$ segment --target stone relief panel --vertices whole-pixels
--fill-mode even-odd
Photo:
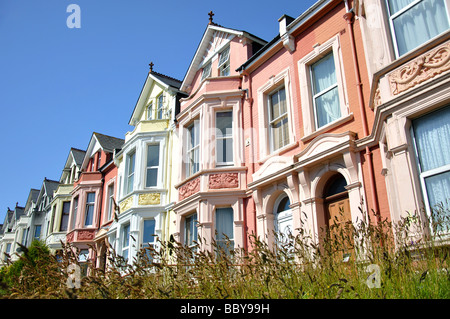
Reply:
[[[180,201],[200,191],[200,179],[198,176],[197,178],[190,181],[185,184],[178,189],[179,195],[179,199]]]
[[[389,74],[389,81],[392,95],[397,95],[421,83],[447,71],[450,70],[450,42],[447,42],[411,61],[404,66],[396,70]]]
[[[220,173],[218,174],[210,174],[209,177],[209,189],[234,188],[240,187],[239,186],[239,178],[238,173]]]
[[[141,205],[156,205],[160,204],[161,198],[161,194],[159,193],[148,193],[144,194],[140,194],[138,200],[138,204]]]

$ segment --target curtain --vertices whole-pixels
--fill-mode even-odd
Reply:
[[[445,165],[450,164],[450,106],[444,109],[427,115],[413,121],[413,126],[422,173]]]
[[[393,19],[393,24],[397,41],[398,51],[400,56],[410,51],[436,36],[449,29],[449,23],[445,4],[443,0],[423,0],[399,15]],[[414,1],[410,0],[389,0],[389,7],[391,16]]]
[[[333,54],[330,54],[312,65],[312,74],[314,91],[315,101],[315,106],[317,125],[317,129],[341,117],[337,83],[336,72]]]
[[[234,237],[233,224],[234,226],[233,210],[230,206],[226,208],[220,208],[216,209],[216,230],[217,234],[216,240],[218,247],[224,250],[224,251],[228,251],[228,249],[234,249],[234,241],[232,240]],[[231,247],[227,248],[227,236],[230,241]]]
[[[448,167],[450,164],[450,107],[432,113],[413,121],[413,127],[422,176],[423,175],[428,198],[428,202],[432,212],[432,217],[435,222],[440,219],[448,219],[450,216],[450,171]],[[448,230],[448,220],[447,225],[443,224],[438,225],[436,230],[442,231],[446,226]],[[430,173],[426,173],[432,170],[435,170]]]

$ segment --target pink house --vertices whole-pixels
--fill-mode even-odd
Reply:
[[[66,236],[67,242],[72,244],[80,250],[80,261],[85,263],[88,259],[97,267],[103,267],[105,263],[107,242],[106,237],[106,231],[114,219],[114,200],[116,192],[116,186],[117,168],[114,164],[113,159],[113,154],[122,147],[124,140],[94,132],[89,143],[81,168],[81,172],[74,184],[74,188],[72,192],[71,209],[69,219],[69,224],[68,231]],[[90,246],[95,247],[96,253],[91,250]]]
[[[247,173],[248,168],[245,163],[242,109],[246,93],[242,88],[242,78],[236,69],[262,47],[267,42],[247,32],[223,27],[214,23],[211,18],[181,86],[181,90],[188,93],[188,97],[181,100],[180,112],[177,117],[178,125],[178,142],[180,147],[173,149],[181,160],[178,166],[178,182],[175,186],[178,192],[178,201],[175,205],[176,223],[175,239],[187,245],[193,245],[198,237],[204,239],[202,249],[212,249],[211,244],[214,240],[219,245],[224,245],[226,236],[232,241],[235,247],[245,247],[247,243],[246,224]]]

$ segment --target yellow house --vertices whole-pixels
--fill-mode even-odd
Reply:
[[[119,208],[117,218],[108,231],[108,239],[111,246],[117,253],[130,261],[135,257],[140,249],[151,246],[158,247],[158,239],[162,241],[169,240],[171,234],[175,228],[172,207],[176,198],[172,181],[174,180],[172,168],[172,151],[176,137],[174,137],[176,124],[175,119],[179,109],[179,99],[186,96],[179,90],[182,82],[168,76],[153,71],[153,63],[151,67],[128,124],[135,128],[126,134],[123,149],[114,156],[114,161],[118,169],[118,187],[116,200]]]

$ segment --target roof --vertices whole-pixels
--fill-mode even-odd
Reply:
[[[79,166],[82,164],[84,157],[86,153],[87,152],[79,149],[73,148],[72,147],[70,153],[71,151],[74,160],[77,166]]]
[[[176,79],[166,75],[152,71],[150,71],[149,74],[155,77],[162,82],[174,88],[178,89],[181,87],[182,81]]]
[[[96,138],[99,143],[104,151],[105,151],[113,153],[115,149],[121,149],[125,141],[122,139],[94,132],[93,134]]]

